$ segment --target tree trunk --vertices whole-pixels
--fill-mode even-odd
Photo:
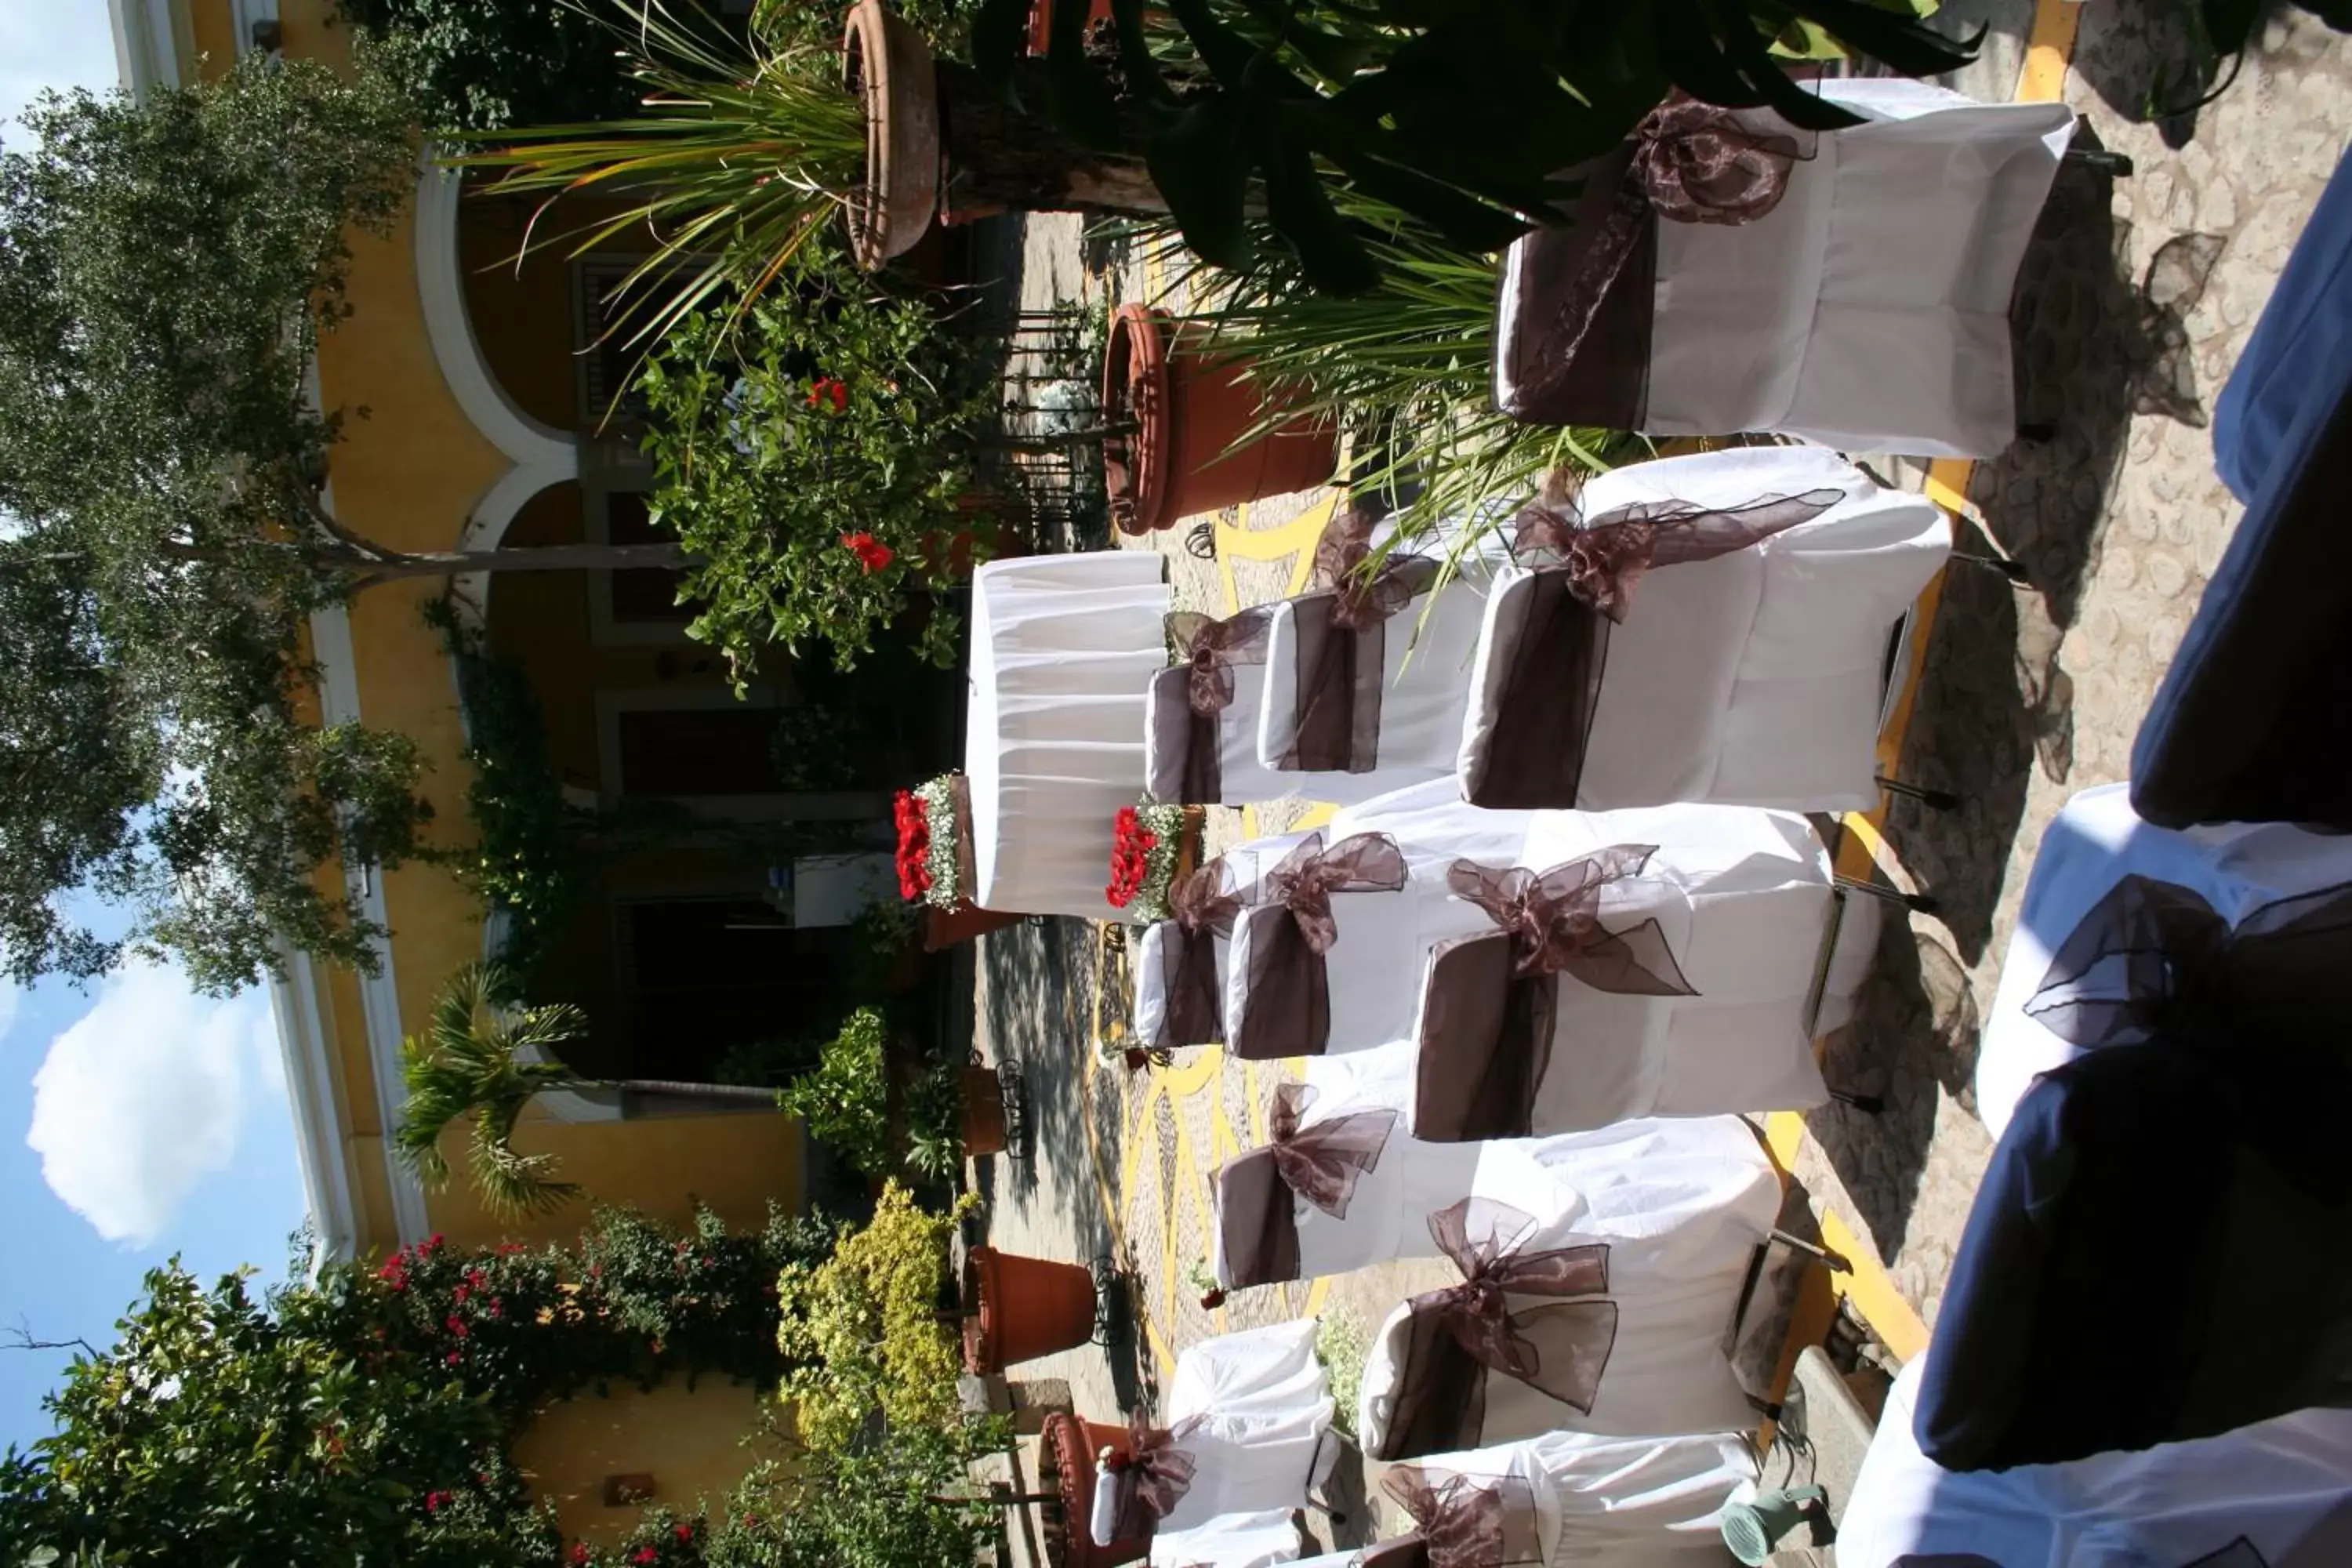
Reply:
[[[772,1088],[673,1080],[632,1079],[599,1081],[598,1087],[633,1093],[684,1098],[718,1099],[774,1105],[778,1090]]]
[[[334,568],[351,571],[373,581],[452,575],[478,572],[598,570],[679,570],[691,562],[679,545],[664,543],[618,545],[584,543],[528,548],[416,552],[386,552],[381,560],[336,553],[328,559]]]

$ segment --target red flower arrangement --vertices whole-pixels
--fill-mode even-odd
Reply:
[[[1136,807],[1128,806],[1120,808],[1114,817],[1114,837],[1110,861],[1110,879],[1105,889],[1106,900],[1114,907],[1124,908],[1132,902],[1142,888],[1150,868],[1150,852],[1160,843],[1160,837],[1142,824]]]
[[[827,403],[837,413],[845,410],[847,400],[846,384],[838,378],[824,377],[813,381],[806,400],[806,405],[813,408]]]
[[[858,561],[864,572],[868,574],[887,568],[895,558],[895,552],[888,546],[877,540],[870,532],[858,531],[841,534],[840,542]]]
[[[927,864],[929,846],[929,825],[924,806],[910,791],[898,791],[894,799],[894,814],[898,837],[895,862],[901,898],[911,902],[922,898],[931,884]]]

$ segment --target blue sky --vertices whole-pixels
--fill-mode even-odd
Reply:
[[[207,1277],[249,1261],[273,1279],[284,1274],[287,1237],[305,1218],[290,1115],[268,997],[257,991],[224,1004],[194,995],[172,970],[136,966],[82,990],[52,980],[26,992],[0,983],[0,1331],[24,1326],[37,1338],[110,1341],[113,1322],[136,1296],[143,1272],[176,1253]],[[104,0],[0,0],[0,140],[21,146],[17,110],[44,87],[111,87],[117,71]],[[24,1443],[48,1430],[39,1404],[68,1360],[62,1355],[0,1350],[0,1446]]]

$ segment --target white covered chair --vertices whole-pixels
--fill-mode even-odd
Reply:
[[[1302,1539],[1292,1510],[1223,1515],[1188,1530],[1164,1531],[1154,1536],[1146,1561],[1155,1568],[1272,1568],[1298,1562]]]
[[[1740,447],[1633,465],[1593,478],[1571,506],[1534,506],[1520,512],[1520,563],[1499,572],[1479,641],[1458,764],[1464,797],[1484,806],[1611,809],[1676,801],[1829,812],[1875,804],[1875,756],[1890,634],[1950,553],[1950,522],[1924,497],[1882,488],[1843,458],[1823,449]]]
[[[1157,1452],[1182,1456],[1170,1470],[1158,1469],[1148,1454],[1125,1472],[1099,1472],[1090,1528],[1097,1545],[1149,1533],[1156,1544],[1161,1536],[1194,1532],[1236,1515],[1285,1514],[1308,1504],[1310,1492],[1328,1478],[1338,1453],[1327,1381],[1313,1353],[1318,1323],[1310,1318],[1202,1341],[1181,1352],[1168,1392],[1164,1428],[1154,1436]]]
[[[1754,1496],[1759,1466],[1744,1437],[1730,1432],[1628,1438],[1559,1431],[1476,1450],[1435,1456],[1390,1470],[1382,1484],[1423,1530],[1446,1531],[1448,1513],[1492,1496],[1503,1505],[1505,1558],[1552,1568],[1602,1563],[1613,1568],[1716,1568],[1726,1561],[1719,1523],[1724,1508]]]
[[[1924,1357],[1906,1365],[1888,1395],[1875,1435],[1838,1521],[1837,1554],[1841,1568],[1892,1568],[1928,1561],[1951,1566],[2076,1563],[2084,1567],[2330,1568],[2352,1561],[2352,1409],[2309,1409],[2204,1438],[2058,1463],[1962,1472],[1945,1469],[1922,1453],[1914,1436],[1915,1404],[1925,1365]]]
[[[1457,858],[1498,867],[1552,864],[1538,858],[1559,844],[1652,843],[1662,848],[1653,864],[1680,866],[1685,881],[1708,884],[1738,867],[1739,877],[1714,891],[1725,898],[1770,891],[1780,879],[1825,889],[1832,884],[1827,855],[1801,818],[1739,808],[1675,806],[1601,815],[1489,811],[1465,805],[1443,781],[1395,793],[1339,813],[1321,836],[1334,847],[1374,833],[1394,843],[1405,864],[1405,884],[1396,891],[1333,892],[1328,902],[1336,941],[1316,959],[1324,976],[1313,1006],[1293,994],[1307,984],[1293,911],[1263,885],[1244,897],[1219,953],[1224,1002],[1223,1038],[1239,1057],[1270,1059],[1368,1048],[1389,1042],[1418,1011],[1427,957],[1445,942],[1494,930],[1486,911],[1453,892],[1447,870]],[[1874,951],[1877,911],[1869,900],[1831,900],[1814,927],[1822,943],[1781,978],[1807,1004],[1802,1026],[1808,1037],[1842,1022]],[[1301,841],[1295,837],[1250,843],[1255,866],[1273,868]],[[1138,989],[1162,985],[1164,971],[1146,969]]]
[[[1668,142],[1727,132],[1745,142],[1740,164],[1752,182],[1730,213],[1709,194],[1655,188],[1628,175],[1634,142],[1587,170],[1586,198],[1568,227],[1538,231],[1507,253],[1496,325],[1496,405],[1532,420],[1685,436],[1782,431],[1842,449],[1963,457],[1997,455],[2016,435],[2009,308],[2023,255],[2075,125],[2063,104],[1983,104],[1919,81],[1841,79],[1819,83],[1819,95],[1864,117],[1866,124],[1822,134],[1796,131],[1769,109],[1727,111],[1688,104],[1662,109],[1646,131]],[[1641,221],[1611,225],[1610,207],[1625,192],[1643,192]],[[1702,221],[1673,220],[1684,204],[1714,210]]]
[[[2286,824],[2231,824],[2174,831],[2142,821],[2130,805],[2127,783],[2086,788],[2070,799],[2044,832],[2004,961],[1996,996],[1982,1033],[1976,1078],[1979,1113],[1996,1140],[2006,1131],[2018,1102],[2038,1076],[2084,1054],[2028,1011],[2051,972],[2054,957],[2083,920],[2128,876],[2174,884],[2199,895],[2234,930],[2264,907],[2352,882],[2352,837],[2314,833]]]
[[[1171,602],[1163,559],[1150,552],[1111,551],[986,563],[974,573],[965,775],[971,796],[975,905],[992,910],[1106,920],[1120,918],[1103,895],[1116,811],[1133,805],[1145,786],[1144,694],[1154,673],[1166,667],[1161,622]]]
[[[1768,1237],[1778,1192],[1761,1189],[1729,1205],[1698,1194],[1643,1217],[1643,1233],[1622,1242],[1594,1232],[1580,1206],[1560,1205],[1539,1190],[1528,1196],[1542,1212],[1475,1197],[1431,1216],[1429,1224],[1465,1282],[1411,1298],[1391,1312],[1374,1335],[1361,1379],[1358,1434],[1366,1456],[1391,1461],[1505,1443],[1559,1430],[1632,1437],[1738,1429],[1752,1412],[1726,1352],[1759,1245]]]
[[[1657,1237],[1687,1246],[1696,1232],[1684,1222],[1693,1213],[1711,1213],[1760,1244],[1771,1229],[1781,1201],[1779,1173],[1751,1126],[1738,1117],[1629,1121],[1581,1134],[1471,1143],[1428,1143],[1409,1136],[1403,1126],[1412,1093],[1410,1054],[1377,1050],[1307,1061],[1305,1083],[1277,1088],[1270,1121],[1275,1142],[1227,1161],[1213,1175],[1213,1268],[1219,1286],[1236,1288],[1340,1274],[1395,1258],[1442,1256],[1428,1216],[1469,1195],[1537,1208],[1593,1239],[1610,1241],[1650,1267],[1665,1261],[1646,1250]]]

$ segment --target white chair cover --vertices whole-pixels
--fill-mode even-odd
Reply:
[[[1339,939],[1326,955],[1330,1020],[1326,1054],[1370,1048],[1396,1038],[1401,1022],[1417,1016],[1427,954],[1442,942],[1494,929],[1485,912],[1449,891],[1445,871],[1455,858],[1541,869],[1568,855],[1538,858],[1559,836],[1540,824],[1546,816],[1582,817],[1583,828],[1569,828],[1570,841],[1594,846],[1637,842],[1662,846],[1652,871],[1672,863],[1692,885],[1707,883],[1708,897],[1740,898],[1776,891],[1784,880],[1824,889],[1830,884],[1829,859],[1810,827],[1800,817],[1727,807],[1670,806],[1603,814],[1483,811],[1462,804],[1449,782],[1404,789],[1339,813],[1324,831],[1327,845],[1366,832],[1385,833],[1396,841],[1408,865],[1408,885],[1400,892],[1340,893],[1330,900]],[[1822,1033],[1844,1020],[1874,950],[1878,910],[1867,898],[1846,901],[1811,1033]],[[1244,910],[1220,950],[1227,1042],[1247,1041],[1249,956],[1270,922],[1289,918],[1277,908]],[[1278,863],[1301,837],[1291,835],[1244,846],[1257,874]],[[1801,1002],[1811,994],[1817,947],[1779,980]],[[1787,959],[1790,944],[1777,939],[1759,960],[1767,964]],[[1687,1002],[1730,1001],[1731,992],[1707,993]],[[1711,879],[1736,868],[1741,879],[1716,888]],[[1144,1019],[1146,983],[1139,977],[1138,1026]],[[1164,984],[1164,970],[1153,970],[1150,988]]]
[[[2019,1100],[2036,1077],[2082,1054],[2024,1011],[2050,969],[2053,955],[2082,919],[2127,874],[2184,885],[2198,893],[2233,925],[2263,905],[2352,880],[2352,837],[2315,834],[2284,824],[2230,824],[2173,832],[2140,820],[2130,805],[2127,783],[2085,789],[2070,799],[2043,835],[2004,962],[1993,1006],[1983,1028],[1976,1077],[1979,1112],[1994,1139],[2001,1136]]]
[[[1197,1417],[1203,1423],[1182,1441],[1196,1466],[1190,1489],[1160,1525],[1168,1532],[1190,1531],[1224,1515],[1285,1511],[1305,1506],[1310,1490],[1327,1476],[1339,1450],[1331,1434],[1333,1405],[1321,1365],[1314,1356],[1318,1321],[1306,1319],[1203,1340],[1180,1352],[1168,1393],[1165,1420],[1169,1426]]]
[[[1927,1560],[1954,1567],[2062,1564],[2075,1568],[2328,1568],[2352,1561],[2352,1409],[2307,1410],[2208,1438],[2056,1464],[1968,1472],[1947,1471],[1922,1454],[1913,1436],[1915,1403],[1925,1361],[1916,1360],[1897,1377],[1837,1528],[1840,1568],[1893,1568]]]
[[[1559,1430],[1637,1437],[1738,1430],[1752,1415],[1724,1349],[1754,1253],[1778,1212],[1778,1187],[1758,1183],[1728,1203],[1706,1191],[1680,1195],[1680,1204],[1625,1216],[1629,1240],[1597,1232],[1586,1205],[1559,1199],[1557,1184],[1512,1205],[1533,1220],[1512,1250],[1523,1254],[1603,1243],[1608,1247],[1605,1298],[1616,1305],[1614,1331],[1587,1413],[1499,1370],[1486,1373],[1483,1420],[1472,1447],[1486,1447]],[[1410,1300],[1391,1310],[1372,1340],[1360,1385],[1358,1434],[1367,1455],[1412,1458],[1387,1448],[1414,1327],[1415,1303]],[[1557,1298],[1512,1294],[1512,1310],[1553,1305]],[[1473,1205],[1474,1242],[1482,1218]]]
[[[1734,118],[1759,135],[1787,134],[1804,149],[1774,210],[1746,225],[1659,222],[1644,428],[1661,435],[1725,435],[1745,431],[1784,431],[1843,450],[1988,457],[2007,448],[2016,432],[2008,307],[2025,249],[2075,124],[2063,104],[1982,104],[1916,80],[1846,79],[1822,82],[1820,94],[1868,118],[1870,123],[1826,135],[1793,131],[1769,109],[1741,111]],[[1525,329],[1514,319],[1524,247],[1507,251],[1498,339]],[[1498,355],[1501,402],[1511,402],[1507,355]]]
[[[1290,1200],[1302,1279],[1341,1274],[1394,1258],[1440,1256],[1427,1216],[1465,1196],[1483,1196],[1543,1211],[1663,1269],[1680,1266],[1652,1246],[1712,1247],[1687,1216],[1710,1212],[1725,1226],[1759,1243],[1774,1225],[1780,1203],[1780,1176],[1751,1127],[1737,1116],[1629,1121],[1591,1131],[1541,1138],[1454,1143],[1423,1142],[1406,1132],[1413,1089],[1412,1051],[1391,1048],[1307,1060],[1304,1079],[1311,1093],[1301,1118],[1302,1131],[1351,1114],[1388,1112],[1397,1121],[1374,1165],[1359,1176],[1339,1217],[1295,1194]],[[1234,1166],[1223,1167],[1213,1179],[1213,1269],[1221,1287],[1237,1284],[1227,1244],[1246,1257],[1265,1222],[1254,1162],[1245,1157],[1244,1180],[1228,1184]],[[1242,1195],[1228,1208],[1228,1190]]]
[[[1146,1561],[1155,1568],[1269,1568],[1297,1562],[1302,1540],[1292,1510],[1223,1515],[1190,1530],[1156,1531]]]
[[[1633,465],[1594,478],[1579,503],[1588,520],[1628,503],[1677,500],[1732,509],[1763,497],[1835,488],[1848,498],[1822,515],[1717,559],[1654,568],[1642,576],[1625,621],[1612,629],[1575,805],[1591,811],[1677,801],[1820,811],[1862,808],[1875,802],[1875,750],[1890,632],[1950,552],[1950,523],[1926,498],[1881,487],[1835,453],[1801,447],[1744,447]],[[1478,777],[1489,734],[1508,719],[1497,711],[1531,599],[1532,574],[1513,566],[1498,574],[1475,658],[1459,766],[1465,780]]]
[[[1152,675],[1167,664],[1162,622],[1171,603],[1161,558],[1149,551],[1112,551],[989,563],[973,574],[966,768],[972,814],[975,904],[1008,911],[1116,920],[1120,913],[1105,900],[1114,814],[1143,795],[1144,693]]]
[[[1137,1038],[1148,1046],[1179,1046],[1208,1043],[1167,1038],[1167,989],[1175,968],[1177,949],[1184,939],[1171,921],[1158,921],[1143,928],[1133,941],[1133,1024]],[[1222,892],[1241,894],[1254,900],[1264,872],[1277,864],[1307,834],[1266,836],[1230,847],[1212,862],[1221,868],[1217,884]],[[1229,960],[1230,937],[1219,932],[1212,936],[1219,986],[1222,991]]]
[[[1433,1477],[1516,1478],[1527,1485],[1537,1508],[1543,1568],[1597,1563],[1612,1568],[1714,1568],[1727,1561],[1719,1526],[1722,1510],[1754,1496],[1759,1466],[1744,1438],[1730,1432],[1622,1439],[1572,1432],[1555,1432],[1511,1443],[1414,1461]]]
[[[1217,715],[1218,799],[1186,804],[1247,804],[1276,801],[1299,790],[1306,775],[1280,773],[1260,763],[1256,741],[1265,693],[1265,666],[1261,662],[1234,663],[1234,700]],[[1185,758],[1194,742],[1184,679],[1171,672],[1168,678],[1151,680],[1146,695],[1141,731],[1148,793],[1155,799],[1174,804],[1184,800]]]

